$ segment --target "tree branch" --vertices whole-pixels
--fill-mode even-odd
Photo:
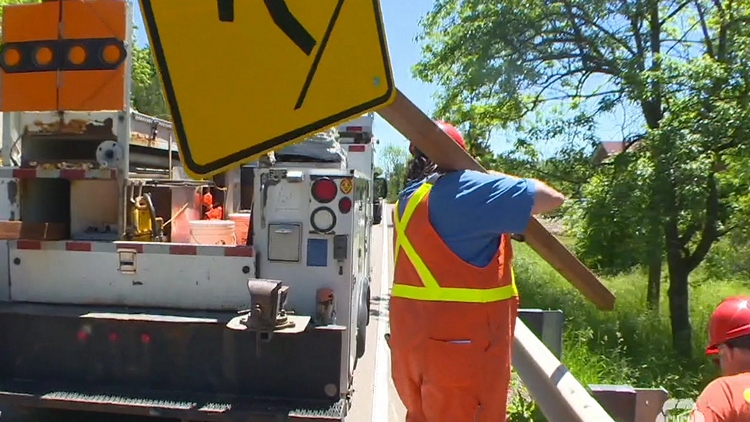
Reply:
[[[700,4],[699,0],[694,0],[695,7],[699,17],[699,20],[704,38],[704,42],[706,49],[706,53],[713,58],[715,58],[715,54],[708,27],[705,14],[703,9]]]
[[[686,6],[690,4],[692,0],[687,0],[682,3],[676,7],[676,8],[660,21],[660,25],[662,25],[662,26],[668,21],[681,12]]]

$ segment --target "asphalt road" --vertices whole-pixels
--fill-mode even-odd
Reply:
[[[393,267],[391,227],[391,207],[385,206],[383,212],[383,219],[381,224],[373,228],[373,237],[372,241],[374,270],[371,289],[372,300],[371,311],[371,321],[367,331],[367,342],[366,353],[359,362],[355,371],[352,407],[346,420],[348,422],[396,422],[405,420],[405,411],[395,391],[390,376],[390,363],[389,352],[383,336],[387,330],[388,318],[388,296]],[[37,410],[25,411],[18,409],[0,409],[0,422],[165,422],[174,420],[155,418],[135,418],[131,416],[122,416],[107,414]]]

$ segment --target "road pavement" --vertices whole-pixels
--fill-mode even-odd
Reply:
[[[371,292],[372,298],[370,323],[367,329],[367,343],[365,355],[357,364],[354,377],[354,391],[352,403],[346,422],[396,422],[405,420],[405,411],[395,391],[390,376],[390,355],[384,338],[388,325],[388,297],[393,267],[391,227],[391,206],[384,206],[382,224],[373,227],[372,254],[374,274],[372,279]],[[38,410],[26,412],[15,409],[0,409],[0,422],[171,422],[175,420],[156,418],[139,418],[106,414]]]

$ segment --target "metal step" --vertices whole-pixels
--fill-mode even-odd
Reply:
[[[0,380],[0,401],[16,406],[99,412],[170,418],[197,421],[240,421],[247,422],[278,421],[282,420],[311,422],[318,421],[343,421],[347,408],[347,402],[342,399],[337,402],[315,403],[241,397],[213,397],[206,395],[153,391],[127,391],[117,388],[82,386],[73,388],[56,385],[18,381]]]

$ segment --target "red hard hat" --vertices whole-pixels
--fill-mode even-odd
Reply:
[[[451,124],[441,120],[435,120],[435,123],[457,143],[465,150],[466,148],[465,140],[459,131]],[[416,156],[417,149],[412,143],[409,147],[409,151]]]
[[[725,299],[722,303],[721,302],[711,316],[709,323],[709,344],[706,350],[706,355],[714,355],[718,353],[718,346],[730,340],[740,337],[750,335],[750,296],[736,296]]]
[[[435,123],[445,132],[457,143],[464,149],[466,148],[465,140],[461,134],[454,126],[447,122],[440,120],[436,120]]]

